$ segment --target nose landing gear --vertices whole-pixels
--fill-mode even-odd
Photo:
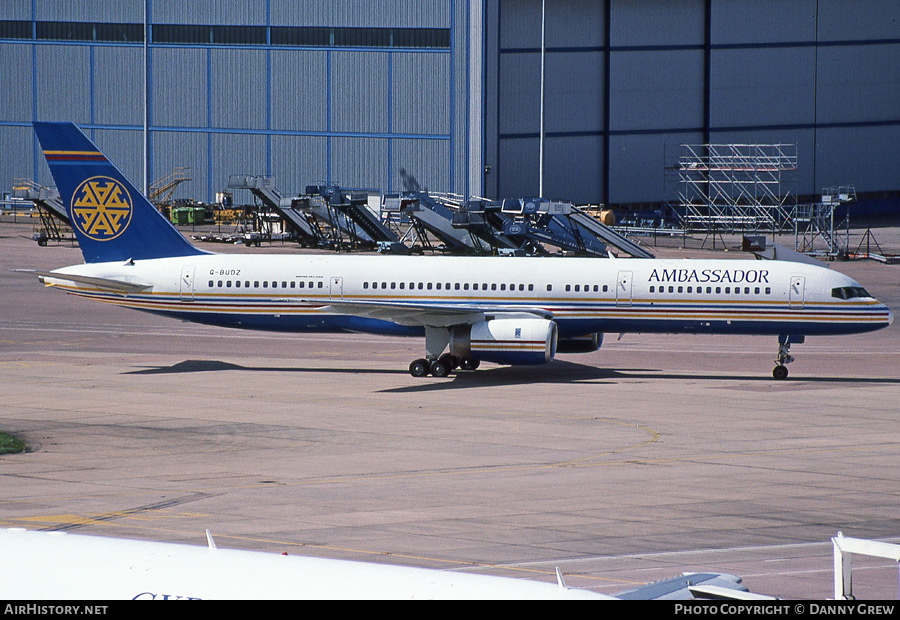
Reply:
[[[782,380],[788,377],[788,370],[785,365],[794,361],[794,357],[789,353],[791,344],[794,343],[802,344],[805,340],[804,336],[779,335],[779,347],[777,357],[775,361],[776,366],[773,370],[773,377],[777,380]]]

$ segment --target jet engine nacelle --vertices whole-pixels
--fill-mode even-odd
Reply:
[[[532,365],[548,363],[554,359],[557,347],[557,326],[555,322],[539,318],[503,318],[484,321],[468,326],[454,327],[450,332],[450,353],[460,358],[468,358],[508,365]]]
[[[587,353],[595,351],[601,347],[603,340],[603,333],[593,333],[582,336],[571,338],[559,339],[557,353]]]

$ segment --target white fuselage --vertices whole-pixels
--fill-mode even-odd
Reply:
[[[54,271],[149,285],[145,291],[125,294],[82,283],[52,279],[48,281],[73,293],[137,309],[208,323],[238,327],[292,331],[315,330],[346,330],[390,334],[422,334],[421,326],[335,311],[329,304],[344,301],[384,305],[409,304],[436,309],[478,307],[499,313],[540,312],[558,324],[560,339],[605,332],[668,332],[801,335],[862,333],[887,326],[892,320],[891,312],[849,277],[824,267],[783,261],[455,257],[407,257],[343,255],[259,255],[213,254],[186,257],[153,259],[126,263],[91,263]]]

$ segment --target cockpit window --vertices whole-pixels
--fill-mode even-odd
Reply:
[[[870,297],[872,296],[862,287],[839,287],[832,289],[832,297],[839,299],[848,299]]]

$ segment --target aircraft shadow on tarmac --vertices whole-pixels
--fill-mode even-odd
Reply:
[[[711,374],[681,373],[643,368],[637,369],[612,369],[557,360],[553,364],[537,367],[486,367],[473,372],[460,371],[447,378],[434,378],[414,379],[410,376],[411,385],[381,390],[387,393],[422,392],[449,389],[518,385],[589,382],[614,382],[619,380],[636,379],[714,381],[735,380],[761,382],[775,386],[807,385],[831,383],[852,384],[887,384],[900,385],[900,379],[886,378],[812,376],[793,376],[787,381],[775,382],[768,374],[746,375],[715,373]],[[406,369],[364,368],[246,366],[217,360],[186,360],[169,366],[155,366],[129,371],[123,374],[147,375],[231,371],[388,375],[407,374]]]

